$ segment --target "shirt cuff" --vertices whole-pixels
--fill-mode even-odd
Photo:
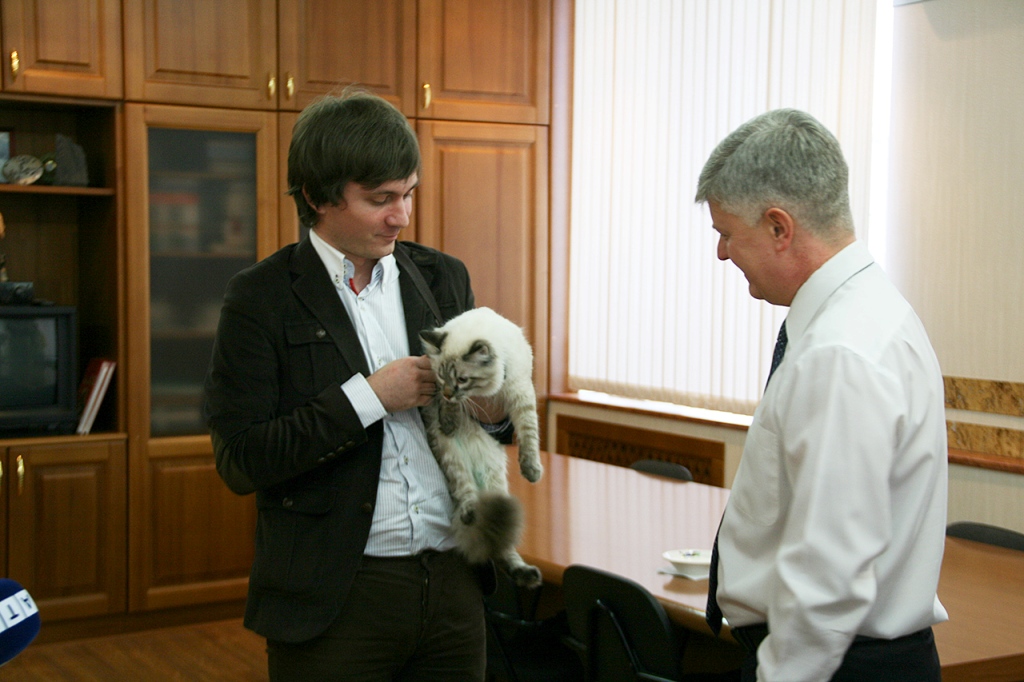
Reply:
[[[357,373],[344,383],[341,387],[357,414],[364,429],[385,417],[387,412],[363,375]]]

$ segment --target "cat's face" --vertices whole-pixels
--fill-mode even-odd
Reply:
[[[421,333],[425,350],[435,372],[439,393],[445,400],[458,402],[474,396],[492,396],[500,389],[504,370],[503,363],[498,361],[490,344],[483,340],[475,340],[465,348],[454,349],[451,343],[446,343],[448,335],[442,332],[428,331]]]

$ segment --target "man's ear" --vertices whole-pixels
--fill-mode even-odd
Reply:
[[[788,249],[793,239],[796,227],[796,223],[792,216],[785,210],[778,207],[771,207],[765,211],[764,218],[767,222],[767,226],[771,231],[776,250],[781,251]]]
[[[323,210],[312,201],[307,190],[304,185],[302,188],[302,193],[303,197],[306,202],[313,210],[319,214],[323,214]]]
[[[302,185],[302,197],[306,202],[310,208],[318,213],[320,212],[319,207],[315,205],[311,199],[309,199],[309,194],[306,190],[306,185]]]

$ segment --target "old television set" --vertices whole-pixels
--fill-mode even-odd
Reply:
[[[76,313],[75,307],[35,305],[0,306],[0,436],[62,434],[74,432],[77,422],[77,375],[78,371]]]

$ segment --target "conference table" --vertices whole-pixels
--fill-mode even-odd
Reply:
[[[727,489],[644,474],[619,466],[545,452],[541,454],[545,470],[542,480],[533,485],[518,475],[518,465],[513,456],[509,467],[509,490],[524,504],[526,527],[519,549],[525,560],[541,568],[546,584],[559,586],[564,568],[578,562],[630,578],[647,588],[664,606],[671,620],[708,641],[712,636],[704,620],[708,583],[662,573],[672,567],[661,555],[669,549],[710,548],[730,493]],[[1010,682],[1024,680],[1024,553],[954,538],[947,538],[938,594],[951,619],[934,627],[945,682],[978,680]],[[737,664],[740,654],[726,628],[717,642],[717,656],[735,656]]]

